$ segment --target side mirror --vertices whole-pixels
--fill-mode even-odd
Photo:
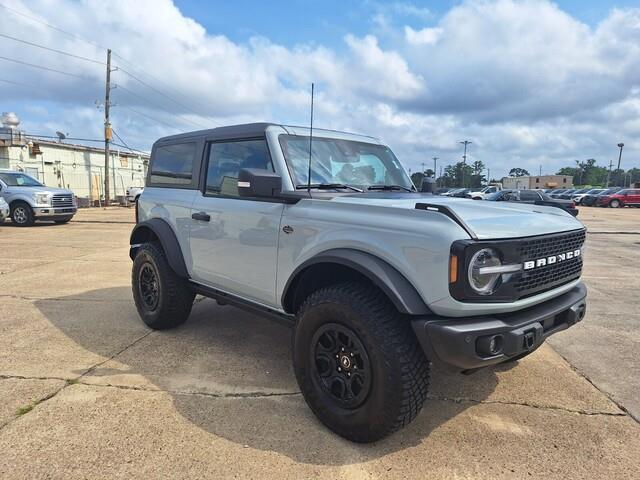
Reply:
[[[273,198],[280,194],[282,182],[281,176],[269,170],[263,169],[246,168],[240,169],[238,177],[238,192],[240,197],[254,197]]]

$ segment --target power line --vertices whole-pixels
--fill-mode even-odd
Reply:
[[[1,78],[0,77],[0,81],[3,82],[10,84],[11,84],[22,87],[27,87],[33,89],[39,89],[38,87],[20,82],[5,79]]]
[[[131,111],[139,115],[147,118],[158,123],[174,129],[177,130],[182,133],[185,133],[185,131],[176,127],[175,126],[155,118],[130,107],[119,105],[120,108],[123,108]]]
[[[8,39],[28,45],[39,48],[59,54],[86,61],[101,65],[106,65],[105,63],[97,60],[63,51],[55,49],[42,45],[32,42],[24,40],[1,33],[0,32],[0,37],[8,38]]]
[[[123,90],[129,94],[143,101],[156,108],[160,108],[163,110],[167,111],[167,113],[172,113],[169,111],[161,107],[147,98],[134,92],[127,88],[119,84],[118,83],[117,88]],[[205,129],[209,127],[204,126],[201,124],[197,123],[185,118],[179,118],[182,122],[186,122],[197,127]]]
[[[102,49],[106,51],[106,47],[104,47],[75,33],[69,32],[32,16],[16,10],[7,6],[3,4],[0,4],[0,8],[3,8],[12,13],[19,16],[23,17],[66,35]]]
[[[117,138],[121,141],[123,145],[122,145],[112,142],[113,145],[120,146],[124,147],[133,152],[148,154],[146,152],[129,147],[125,141],[118,134],[113,128],[112,131]]]
[[[148,88],[152,90],[163,97],[171,101],[185,109],[193,113],[198,116],[203,116],[197,112],[184,104],[161,91],[149,84],[130,72],[120,67],[119,66],[118,71],[124,73],[141,84]]]
[[[93,78],[81,75],[71,73],[39,65],[26,62],[19,60],[6,57],[0,55],[0,59],[24,65],[43,70],[49,71],[68,76],[78,78],[85,80],[89,79],[94,80]]]

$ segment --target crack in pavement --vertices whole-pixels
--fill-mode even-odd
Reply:
[[[38,406],[56,396],[63,390],[69,386],[79,383],[80,379],[84,376],[94,371],[95,369],[112,360],[154,332],[153,330],[150,330],[143,335],[139,337],[129,344],[120,350],[104,360],[93,365],[86,370],[80,375],[74,378],[68,379],[62,379],[54,378],[57,380],[65,380],[65,382],[60,388],[41,398],[33,403],[33,408],[28,412],[22,415],[18,415],[1,425],[0,426],[0,431],[17,420],[27,415]],[[2,379],[13,378],[19,378],[19,376],[12,376],[2,375]],[[44,380],[45,378],[40,378]]]
[[[590,411],[579,409],[573,409],[565,407],[549,405],[538,405],[525,402],[519,402],[500,400],[479,400],[461,397],[454,397],[438,396],[427,394],[427,398],[432,400],[445,401],[456,403],[492,404],[518,406],[533,408],[543,410],[552,410],[589,416],[607,416],[624,417],[629,415],[623,411],[619,412]]]
[[[51,379],[60,380],[66,380],[66,385],[37,403],[50,399],[67,386],[75,384],[100,388],[112,388],[124,390],[149,392],[166,393],[173,395],[196,396],[220,399],[231,398],[260,398],[303,395],[300,391],[280,392],[261,391],[218,393],[185,391],[179,390],[168,390],[160,388],[152,388],[140,386],[130,386],[105,383],[90,383],[79,380],[85,375],[107,361],[111,360],[131,346],[132,344],[109,359],[95,365],[75,379],[65,379],[57,377],[33,377],[6,375],[0,375],[0,379],[7,379],[11,378],[47,380]],[[464,403],[470,403],[482,405],[506,405],[532,408],[542,410],[548,410],[588,416],[603,416],[622,417],[631,416],[624,408],[619,412],[594,411],[549,405],[539,405],[530,403],[501,400],[480,400],[463,397],[449,397],[428,394],[427,399],[448,402],[459,404]],[[133,343],[136,343],[153,332],[150,332]]]

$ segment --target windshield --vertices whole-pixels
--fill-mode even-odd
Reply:
[[[33,178],[25,174],[19,172],[15,173],[0,172],[0,179],[8,186],[36,187],[40,187],[44,185]]]
[[[408,189],[415,190],[413,184],[397,159],[388,147],[381,145],[338,139],[313,137],[313,153],[311,163],[311,185],[346,185],[364,190],[371,187],[396,186],[400,189]],[[309,156],[309,136],[280,135],[279,141],[294,184],[297,188],[308,185]]]

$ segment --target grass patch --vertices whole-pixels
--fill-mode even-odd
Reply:
[[[37,404],[30,404],[25,406],[19,407],[16,411],[16,413],[19,417],[20,416],[24,415],[32,410],[36,405]]]

